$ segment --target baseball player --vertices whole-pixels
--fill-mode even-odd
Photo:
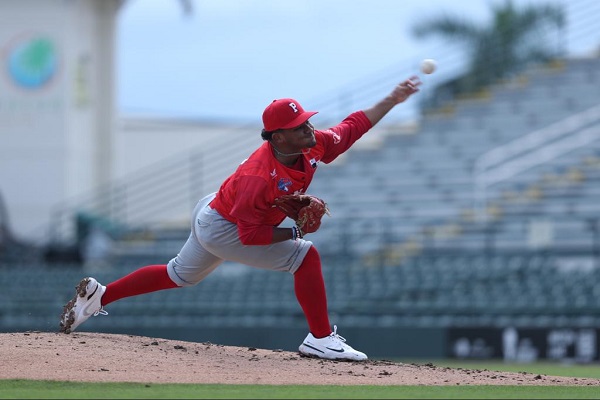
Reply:
[[[367,355],[354,349],[338,334],[336,325],[331,329],[320,256],[314,245],[302,236],[318,229],[321,217],[328,209],[323,201],[306,193],[320,162],[330,163],[349,148],[398,104],[403,102],[419,90],[421,83],[416,75],[396,85],[388,95],[369,108],[352,113],[337,125],[327,130],[316,130],[308,120],[317,112],[304,110],[298,101],[288,98],[275,100],[267,106],[262,115],[264,127],[261,134],[264,141],[224,182],[218,191],[201,199],[193,210],[190,236],[178,254],[165,265],[148,265],[104,286],[91,277],[84,278],[76,287],[76,295],[64,307],[60,322],[60,332],[70,333],[91,316],[106,315],[105,306],[120,299],[166,289],[196,285],[226,260],[264,269],[289,272],[293,276],[295,294],[306,318],[309,332],[299,348],[300,353],[314,357],[358,361],[367,359]],[[293,227],[278,227],[288,215],[297,222]]]

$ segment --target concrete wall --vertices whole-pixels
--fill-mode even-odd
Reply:
[[[192,121],[129,117],[121,119],[115,143],[114,166],[114,183],[123,182],[122,189],[126,198],[121,201],[131,209],[137,209],[142,212],[140,201],[135,199],[144,191],[148,192],[148,186],[152,185],[153,190],[149,193],[148,206],[157,210],[150,213],[143,213],[146,222],[164,225],[173,225],[188,226],[190,213],[198,200],[205,195],[218,189],[225,178],[257,147],[262,143],[259,126],[233,126],[196,121]],[[172,201],[167,206],[160,206],[161,199],[168,192]],[[157,180],[156,175],[165,173],[165,180]]]
[[[4,197],[10,217],[11,227],[17,236],[36,237],[39,229],[47,224],[54,205],[79,193],[86,192],[111,177],[111,161],[114,119],[113,104],[114,100],[114,21],[120,2],[116,0],[81,0],[75,1],[53,0],[0,1],[0,59],[2,66],[0,73],[0,194]]]

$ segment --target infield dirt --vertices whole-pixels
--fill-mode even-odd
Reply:
[[[21,379],[102,382],[183,383],[322,385],[523,385],[564,386],[600,386],[600,380],[595,379],[547,376],[521,372],[515,373],[441,367],[430,364],[408,364],[383,360],[371,360],[364,362],[331,361],[304,357],[297,352],[228,346],[127,335],[81,332],[69,334],[33,331],[0,334],[0,379]]]

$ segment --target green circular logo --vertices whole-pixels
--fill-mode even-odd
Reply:
[[[7,67],[9,75],[16,84],[27,89],[36,89],[42,87],[49,82],[56,73],[58,61],[55,47],[51,40],[43,37],[30,37],[17,41],[13,46],[9,48],[7,62]]]

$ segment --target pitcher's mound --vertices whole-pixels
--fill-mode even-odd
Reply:
[[[371,360],[364,362],[331,361],[304,357],[296,352],[228,346],[127,335],[80,332],[69,334],[32,331],[34,332],[0,333],[0,359],[2,363],[0,379],[23,379],[77,381],[110,381],[152,383],[284,384],[333,385],[568,385],[575,386],[600,385],[600,380],[593,379],[556,377],[524,373],[513,373],[440,367],[430,364],[409,364],[380,360]]]

